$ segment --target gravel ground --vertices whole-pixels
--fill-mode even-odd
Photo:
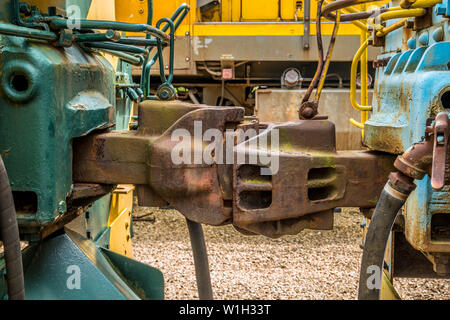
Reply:
[[[359,246],[362,234],[360,226],[361,216],[358,212],[347,210],[336,215],[334,231],[303,231],[300,235],[284,237],[276,240],[261,237],[246,237],[235,231],[233,227],[204,227],[205,236],[209,255],[214,298],[223,300],[238,299],[250,300],[255,299],[355,299],[357,294],[360,263],[362,252]],[[175,210],[161,210],[153,208],[140,208],[137,214],[153,213],[154,222],[134,222],[134,255],[136,259],[159,269],[164,273],[166,286],[166,299],[198,299],[193,261],[187,227],[183,216]],[[412,279],[398,279],[394,285],[403,299],[450,299],[450,280]]]

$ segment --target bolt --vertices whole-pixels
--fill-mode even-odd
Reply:
[[[58,211],[61,215],[62,214],[67,212],[67,205],[65,201],[61,201],[62,202],[59,202],[58,207]]]
[[[414,26],[414,21],[412,20],[407,20],[406,23],[406,28],[412,29]]]
[[[435,14],[438,15],[445,15],[446,11],[446,6],[444,4],[440,4],[435,7]]]
[[[186,36],[190,36],[190,32],[186,32],[185,35]]]
[[[139,9],[139,13],[142,14],[144,14],[144,9],[140,8],[142,9]]]

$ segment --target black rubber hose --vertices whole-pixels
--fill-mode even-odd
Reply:
[[[388,240],[397,215],[407,199],[407,195],[393,189],[389,182],[388,182],[382,192],[371,220],[365,241],[360,273],[359,290],[358,299],[363,300],[380,300],[382,274],[383,276],[384,258]]]
[[[19,231],[14,203],[13,197],[8,176],[2,159],[0,155],[0,237],[3,242],[4,250],[4,255],[6,267],[6,276],[8,292],[8,296],[10,300],[25,300],[24,278],[20,242]]]
[[[188,219],[186,219],[191,241],[192,248],[194,260],[197,283],[198,291],[200,300],[213,300],[213,294],[212,290],[209,266],[208,257],[202,226],[201,224],[192,221]]]

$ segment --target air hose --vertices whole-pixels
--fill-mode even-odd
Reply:
[[[8,176],[6,170],[3,160],[0,155],[0,237],[3,242],[4,248],[4,255],[6,267],[6,277],[8,292],[9,300],[25,300],[24,278],[20,242],[19,231],[13,197]]]
[[[207,250],[204,238],[203,230],[201,224],[190,220],[186,219],[190,237],[194,259],[198,291],[200,300],[213,300],[213,294],[212,290],[209,266]]]
[[[381,284],[384,267],[384,261],[386,249],[389,237],[397,216],[400,210],[405,203],[409,195],[415,188],[414,179],[400,172],[390,173],[388,184],[385,185],[371,219],[370,225],[365,240],[363,255],[361,265],[358,300],[379,300],[381,292]]]

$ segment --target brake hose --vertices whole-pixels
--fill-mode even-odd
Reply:
[[[6,267],[6,277],[8,293],[9,300],[24,300],[25,298],[24,279],[19,231],[13,197],[9,180],[3,160],[0,155],[0,237],[3,242],[4,250],[4,256]]]

